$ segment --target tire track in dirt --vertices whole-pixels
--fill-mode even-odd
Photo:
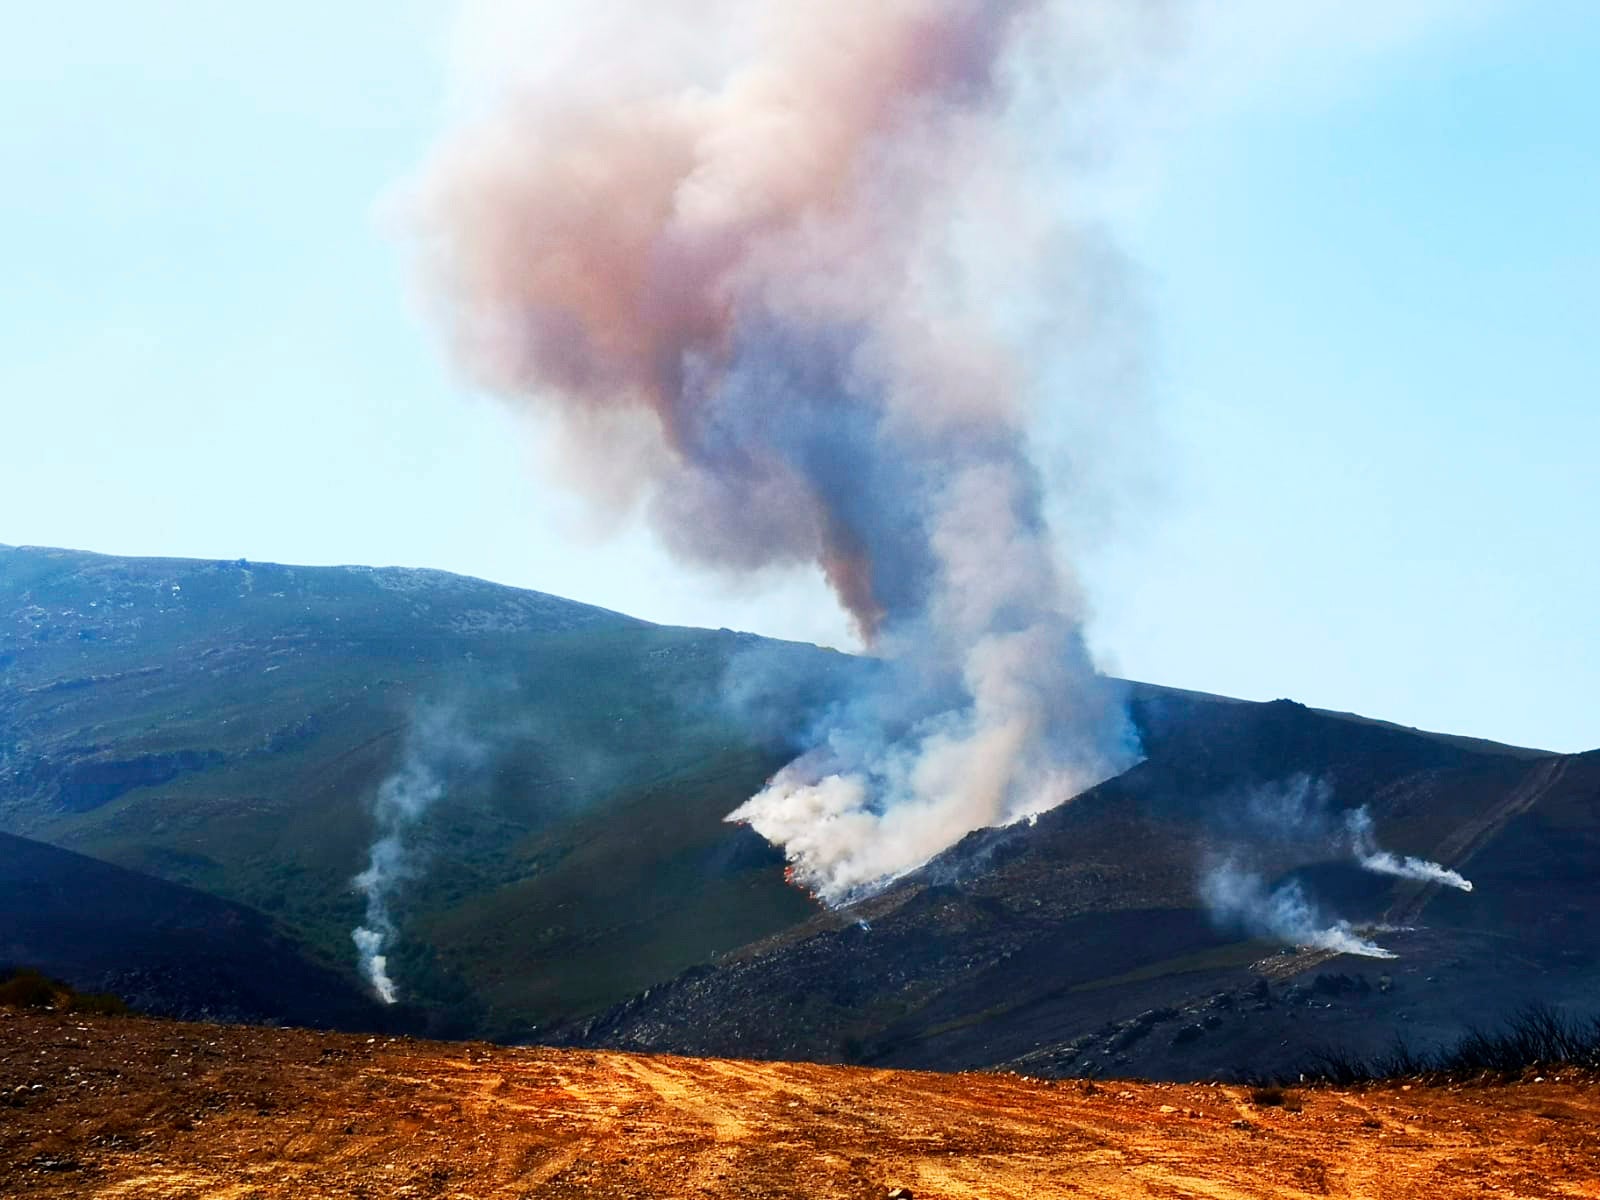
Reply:
[[[1526,778],[1501,801],[1457,828],[1440,842],[1434,853],[1435,860],[1450,868],[1460,870],[1516,817],[1529,811],[1559,785],[1569,770],[1571,759],[1567,756],[1559,756],[1540,762],[1531,769]],[[1425,906],[1442,889],[1440,884],[1406,881],[1396,902],[1387,912],[1386,919],[1395,924],[1409,924],[1415,921]]]
[[[883,1200],[893,1187],[908,1186],[919,1200],[1018,1200],[1062,1196],[1141,1200],[1423,1196],[1445,1200],[1495,1193],[1531,1198],[1600,1200],[1600,1080],[1583,1076],[1499,1087],[1372,1087],[1352,1092],[1307,1087],[1266,1099],[1245,1088],[1170,1084],[1049,1082],[980,1072],[954,1075],[585,1052],[450,1046],[294,1031],[72,1018],[76,1041],[62,1038],[63,1018],[0,1013],[0,1156],[0,1196],[44,1200],[300,1200],[392,1196],[406,1200],[638,1200],[653,1196],[727,1197],[731,1200]],[[195,1043],[222,1048],[228,1074],[187,1069]]]
[[[650,1056],[623,1057],[617,1055],[607,1065],[653,1092],[658,1099],[676,1112],[685,1113],[711,1129],[714,1140],[726,1142],[742,1140],[750,1135],[750,1128],[725,1105],[704,1098],[709,1089],[693,1077],[697,1073],[685,1069],[683,1060],[656,1059]]]
[[[1521,782],[1501,800],[1456,828],[1439,842],[1432,855],[1436,862],[1459,871],[1516,817],[1527,812],[1559,786],[1570,768],[1571,756],[1558,756],[1535,763]],[[1444,885],[1414,880],[1401,880],[1396,883],[1396,899],[1384,913],[1384,922],[1404,926],[1416,923],[1429,902],[1440,893]],[[1340,956],[1335,950],[1302,950],[1292,955],[1275,955],[1251,965],[1254,973],[1280,982],[1313,970]]]

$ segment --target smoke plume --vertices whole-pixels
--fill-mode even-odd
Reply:
[[[413,842],[414,831],[422,817],[446,795],[446,776],[481,759],[484,747],[460,728],[458,714],[449,707],[425,706],[419,710],[408,731],[401,765],[381,783],[371,808],[378,835],[369,848],[367,867],[352,880],[354,889],[366,898],[364,922],[351,932],[361,971],[382,1003],[393,1004],[398,1000],[398,988],[388,969],[388,952],[399,932],[391,908],[399,890],[421,871],[420,855]]]
[[[1459,873],[1432,861],[1410,856],[1398,856],[1377,846],[1370,815],[1364,807],[1347,813],[1347,826],[1352,851],[1361,868],[1370,872],[1437,884],[1468,892],[1473,891],[1473,884]]]
[[[1348,857],[1364,870],[1374,873],[1430,882],[1470,892],[1474,886],[1459,873],[1423,858],[1398,855],[1378,845],[1374,823],[1366,806],[1345,810],[1337,808],[1331,782],[1299,773],[1283,781],[1251,790],[1240,812],[1245,833],[1258,843],[1300,847],[1311,852]]]
[[[1292,945],[1376,958],[1393,958],[1397,956],[1357,933],[1347,921],[1327,918],[1307,896],[1300,882],[1292,879],[1270,889],[1261,874],[1242,867],[1230,860],[1211,865],[1202,875],[1201,898],[1215,919],[1224,924],[1240,926],[1259,936],[1270,937]]]
[[[1324,918],[1296,879],[1269,889],[1261,871],[1240,864],[1243,857],[1297,858],[1304,862],[1333,858],[1347,860],[1371,873],[1407,878],[1472,892],[1473,884],[1455,871],[1422,858],[1398,855],[1379,846],[1373,821],[1365,806],[1341,811],[1335,807],[1333,786],[1327,781],[1300,774],[1275,784],[1254,789],[1238,804],[1225,811],[1223,825],[1233,848],[1226,856],[1211,859],[1201,873],[1199,890],[1202,901],[1218,924],[1243,927],[1258,935],[1278,938],[1290,943],[1376,957],[1395,956],[1358,935],[1345,920]]]
[[[1098,674],[1083,643],[1080,588],[1047,521],[1033,433],[1050,360],[1124,339],[1121,261],[1087,222],[1071,222],[1049,182],[1072,172],[1058,160],[1102,154],[1092,114],[1159,38],[1167,3],[1057,3],[1050,0],[744,0],[614,0],[583,5],[575,28],[546,38],[543,67],[481,103],[423,171],[412,197],[424,279],[459,363],[480,386],[550,418],[561,475],[608,511],[640,510],[681,561],[744,574],[809,565],[821,572],[868,647],[888,664],[878,687],[837,708],[770,784],[731,815],[784,847],[799,881],[834,902],[909,870],[971,830],[1035,814],[1128,767],[1138,756],[1119,695]],[[1137,364],[1120,366],[1126,400],[1057,390],[1047,398],[1060,425],[1112,424],[1137,390]]]

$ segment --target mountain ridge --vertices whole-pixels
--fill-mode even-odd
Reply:
[[[0,830],[59,845],[269,913],[318,961],[337,963],[356,987],[350,932],[364,917],[352,884],[377,836],[376,793],[419,751],[419,714],[445,707],[481,745],[470,766],[444,768],[445,797],[407,832],[417,866],[397,891],[391,963],[405,997],[436,1016],[438,1031],[685,1049],[717,1029],[747,1031],[714,1049],[943,1067],[1024,1060],[1060,1072],[1094,1061],[1156,1074],[1279,1049],[1221,1036],[1189,986],[1212,981],[1235,1009],[1271,1001],[1255,1025],[1284,1035],[1294,1020],[1337,1034],[1340,1022],[1288,995],[1329,977],[1313,1001],[1388,1031],[1407,1008],[1377,1011],[1374,995],[1409,997],[1413,1021],[1447,1002],[1401,968],[1388,992],[1365,967],[1294,955],[1217,928],[1197,899],[1197,871],[1245,791],[1304,774],[1328,781],[1343,808],[1369,805],[1383,845],[1431,858],[1502,853],[1524,834],[1543,845],[1545,812],[1562,806],[1569,837],[1551,856],[1591,855],[1587,761],[1282,702],[1260,703],[1146,683],[1125,685],[1147,756],[1134,770],[1028,824],[978,832],[863,905],[830,914],[784,881],[782,855],[725,817],[795,751],[791,736],[871,665],[834,651],[736,633],[662,626],[541,593],[418,568],[294,567],[237,560],[129,560],[65,550],[0,547]],[[1406,951],[1417,964],[1480,951],[1541,903],[1538,882],[1520,878],[1504,895],[1474,893],[1492,919],[1478,929],[1453,897],[1428,897],[1419,912],[1450,917]],[[1298,881],[1337,912],[1377,920],[1403,897],[1324,854],[1300,861],[1279,848],[1261,856],[1267,882]],[[1565,764],[1566,782],[1519,813],[1472,825],[1519,795],[1543,764]],[[1170,1009],[1201,1030],[1174,1055],[1168,1018],[1128,1028],[1144,1012]],[[1561,932],[1535,923],[1534,952],[1555,954]],[[930,955],[968,964],[954,972],[929,967]],[[1085,961],[1076,975],[1051,965],[1076,954]],[[871,955],[851,947],[869,923]],[[727,703],[735,666],[741,703]]]

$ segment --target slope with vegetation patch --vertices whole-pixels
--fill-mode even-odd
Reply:
[[[519,1031],[550,1018],[597,1010],[654,981],[810,914],[810,902],[783,884],[780,860],[755,836],[721,821],[777,764],[776,749],[729,716],[718,691],[729,658],[754,651],[815,662],[808,675],[825,677],[849,661],[829,652],[715,631],[663,628],[566,600],[430,571],[116,558],[68,551],[0,548],[0,827],[270,912],[322,959],[350,965],[363,902],[350,886],[377,834],[371,805],[383,780],[402,766],[419,711],[445,706],[485,749],[479,768],[446,780],[448,794],[413,830],[416,873],[396,895],[401,936],[390,960],[404,994],[441,1015],[442,1028]]]
[[[558,598],[431,571],[113,558],[66,551],[0,547],[0,828],[226,900],[246,925],[357,991],[351,930],[367,918],[352,879],[367,866],[380,787],[417,756],[427,715],[442,712],[474,749],[439,767],[443,795],[404,831],[406,862],[391,900],[397,935],[387,955],[412,1019],[434,1032],[677,1051],[957,1069],[1005,1063],[1034,1074],[1187,1077],[1284,1070],[1323,1044],[1367,1056],[1399,1035],[1424,1048],[1530,1001],[1583,1006],[1600,980],[1600,756],[1563,756],[1413,730],[1350,715],[1130,684],[1145,761],[1031,824],[978,832],[873,899],[830,913],[784,882],[782,858],[753,833],[722,820],[794,750],[788,739],[872,664],[828,651],[723,631],[664,628]],[[1470,895],[1364,873],[1337,847],[1280,844],[1239,824],[1250,795],[1300,777],[1327,784],[1339,812],[1364,805],[1383,846],[1459,868],[1479,885]],[[1266,888],[1295,882],[1329,914],[1355,922],[1401,956],[1392,962],[1282,949],[1243,923],[1213,920],[1198,898],[1201,872],[1243,840]],[[84,923],[67,905],[42,919]],[[74,963],[40,960],[75,983]]]

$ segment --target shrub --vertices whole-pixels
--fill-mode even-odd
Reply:
[[[0,1006],[35,1009],[53,1008],[67,988],[32,969],[14,969],[0,983]]]
[[[59,1009],[87,1015],[123,1015],[131,1011],[122,999],[110,993],[79,994],[66,984],[48,977],[33,968],[13,968],[0,972],[0,1006],[30,1009]]]
[[[1250,1098],[1251,1103],[1258,1107],[1280,1107],[1291,1112],[1300,1112],[1302,1107],[1300,1099],[1294,1092],[1273,1086],[1253,1088]]]
[[[1487,1077],[1514,1078],[1535,1071],[1566,1067],[1600,1071],[1600,1016],[1585,1020],[1566,1017],[1548,1006],[1536,1005],[1519,1010],[1498,1033],[1472,1029],[1453,1046],[1431,1053],[1413,1051],[1403,1040],[1397,1040],[1391,1052],[1364,1060],[1340,1049],[1324,1049],[1312,1054],[1301,1071],[1302,1080],[1343,1086],[1407,1078],[1441,1081]]]
[[[128,1015],[131,1011],[128,1005],[118,996],[112,993],[95,993],[79,994],[75,993],[69,998],[67,1006],[69,1011],[86,1015],[107,1016],[117,1016]]]

